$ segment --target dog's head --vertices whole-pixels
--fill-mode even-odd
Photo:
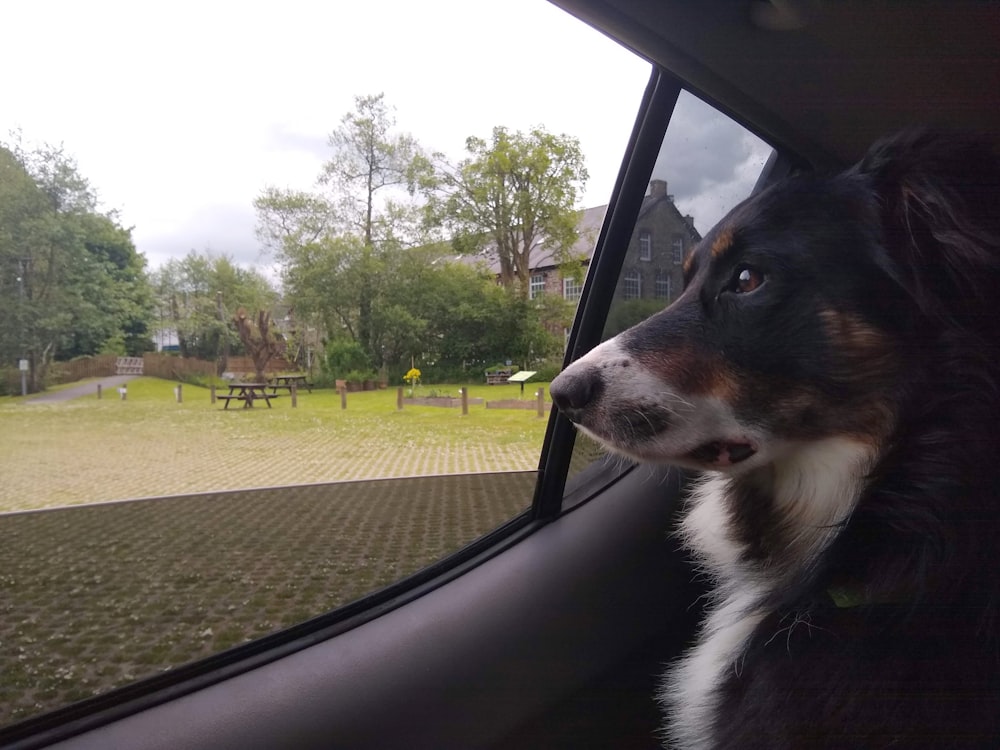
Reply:
[[[977,299],[997,278],[997,169],[980,145],[915,130],[876,145],[859,165],[833,178],[799,177],[774,185],[736,207],[695,247],[685,262],[685,291],[670,307],[606,342],[569,366],[550,386],[555,404],[579,427],[614,450],[638,460],[735,473],[773,462],[815,441],[837,436],[878,447],[891,432],[911,370],[932,354],[919,344],[943,318],[973,327],[985,324]]]

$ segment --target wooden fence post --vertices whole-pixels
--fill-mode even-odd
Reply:
[[[397,389],[397,411],[403,409],[403,387],[399,386]]]
[[[210,399],[212,404],[216,404],[216,386],[214,383],[210,385]]]
[[[462,415],[467,417],[468,413],[468,390],[465,386],[460,389],[461,395],[461,399]]]
[[[290,386],[291,404],[293,408],[297,408],[297,390],[296,385],[293,381]]]
[[[97,396],[98,400],[102,400],[102,386],[99,382],[97,385]]]
[[[536,393],[537,403],[537,417],[544,417],[545,413],[544,402],[544,388],[539,388]]]
[[[177,403],[182,403],[182,384],[178,383],[178,384],[175,388],[175,395]]]
[[[340,390],[341,406],[342,410],[346,410],[347,406],[347,398],[346,394],[347,392],[346,387],[342,387]]]

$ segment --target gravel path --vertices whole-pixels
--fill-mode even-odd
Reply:
[[[133,375],[121,375],[103,378],[96,382],[92,381],[68,388],[40,393],[25,400],[24,404],[31,404],[54,403],[67,401],[96,393],[97,383],[101,385],[103,393],[116,396],[115,389],[139,376]]]

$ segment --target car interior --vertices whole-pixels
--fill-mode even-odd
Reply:
[[[0,730],[0,745],[16,748],[367,748],[659,748],[660,716],[653,694],[666,664],[688,644],[698,621],[701,583],[668,531],[688,478],[671,467],[636,466],[615,457],[599,456],[555,410],[550,416],[530,510],[448,557],[353,604],[190,665]],[[1000,54],[1000,5],[973,1],[888,3],[775,0],[553,0],[554,4],[651,63],[652,73],[642,98],[568,340],[566,362],[579,357],[608,336],[606,324],[650,179],[671,140],[671,125],[681,107],[708,107],[755,144],[754,191],[794,171],[840,169],[860,157],[873,140],[909,125],[927,124],[1000,135]]]

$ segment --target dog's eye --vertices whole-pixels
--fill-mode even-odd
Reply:
[[[730,290],[738,294],[746,294],[754,291],[763,284],[765,279],[764,274],[754,268],[747,266],[737,268],[730,285]]]

